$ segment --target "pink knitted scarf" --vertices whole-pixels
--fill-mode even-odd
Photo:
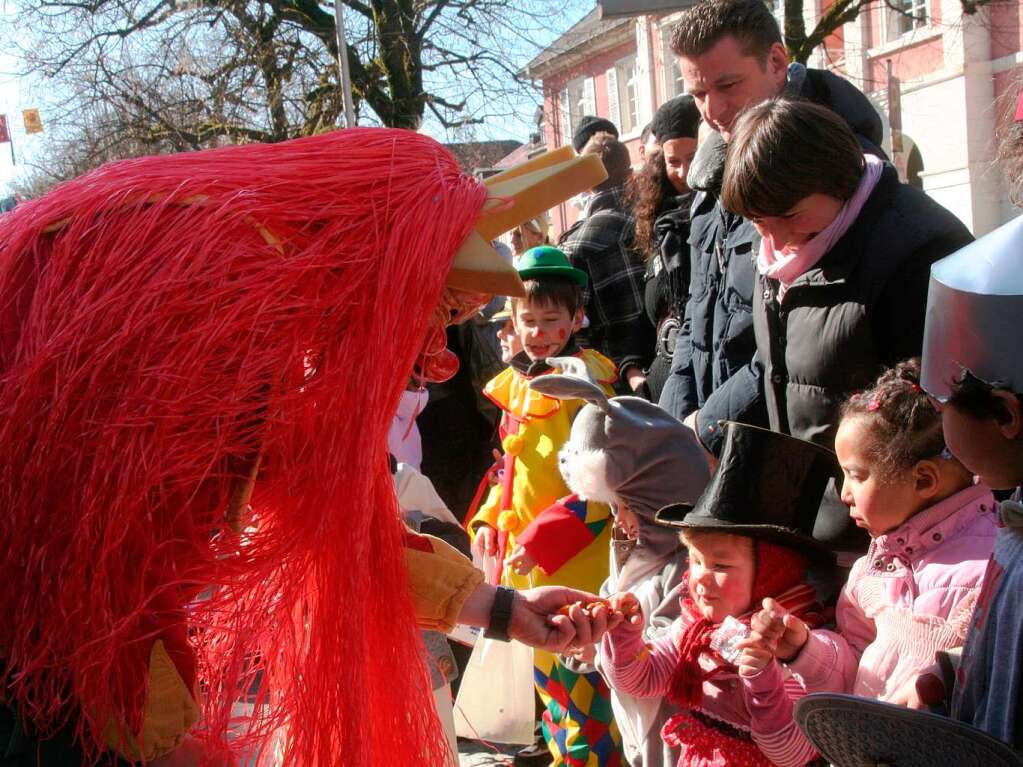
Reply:
[[[828,226],[793,253],[776,250],[771,236],[762,237],[760,252],[757,259],[757,268],[760,273],[779,282],[779,301],[783,301],[787,289],[796,279],[818,263],[855,221],[880,178],[884,165],[881,160],[871,155],[865,155],[865,169],[858,186],[853,195],[839,211],[835,218]]]

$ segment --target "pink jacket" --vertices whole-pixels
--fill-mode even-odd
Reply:
[[[855,562],[835,610],[840,637],[838,662],[852,694],[888,701],[906,682],[934,663],[936,651],[962,647],[993,546],[996,523],[996,501],[987,487],[978,485],[966,489],[913,516],[898,529],[873,539],[866,555]],[[821,640],[812,633],[807,645],[789,667],[796,673],[813,677],[821,671],[817,666],[824,660],[829,671],[836,665],[830,658],[834,646],[818,647]]]
[[[811,636],[819,636],[823,649],[821,668],[816,669],[818,684],[811,686],[775,661],[754,677],[742,677],[734,672],[703,684],[704,699],[698,712],[747,734],[767,760],[781,767],[800,767],[817,756],[813,745],[802,735],[792,717],[793,703],[809,691],[841,691],[842,687],[828,687],[825,680],[836,678],[823,658],[835,658],[834,633],[811,631]],[[661,697],[667,694],[673,672],[680,661],[679,638],[689,622],[683,615],[674,621],[669,630],[645,641],[642,628],[625,623],[605,635],[599,647],[601,669],[612,688],[636,697]],[[688,767],[716,767],[729,764],[728,759],[707,757],[698,749],[690,750],[683,735],[678,765]]]

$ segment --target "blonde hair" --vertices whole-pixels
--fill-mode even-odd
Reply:
[[[683,528],[679,534],[680,541],[687,549],[694,544],[699,547],[699,542],[713,536],[724,536],[749,542],[751,549],[756,540],[751,537],[734,533],[729,533],[719,529],[706,530],[695,528]]]
[[[540,214],[540,215],[530,219],[519,225],[522,228],[528,228],[541,236],[545,244],[550,244],[548,219],[546,214]]]

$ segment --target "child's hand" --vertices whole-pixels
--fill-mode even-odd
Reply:
[[[642,610],[636,597],[629,592],[615,593],[606,599],[599,599],[586,603],[581,602],[563,607],[558,613],[571,616],[573,608],[579,607],[583,616],[592,617],[600,613],[607,616],[608,628],[613,628],[623,622],[628,622],[633,625],[642,625],[643,621]]]
[[[483,524],[478,527],[472,544],[472,551],[481,557],[486,556],[497,556],[498,550],[497,531],[489,525]]]
[[[506,558],[504,564],[516,573],[525,576],[529,574],[537,565],[537,561],[531,556],[527,552],[520,544],[515,549],[510,556]]]
[[[809,637],[809,630],[804,622],[780,606],[774,599],[766,598],[763,602],[763,609],[753,614],[750,623],[752,637],[762,639],[767,646],[774,648],[775,655],[782,661],[791,661],[802,649]]]
[[[504,463],[502,454],[498,449],[493,449],[492,454],[495,462],[486,475],[488,485],[492,487],[500,484],[504,469],[503,470]]]
[[[608,599],[608,605],[613,613],[622,615],[623,619],[630,624],[638,626],[642,625],[644,620],[642,609],[637,598],[631,592],[621,592],[611,595]]]
[[[623,621],[622,614],[611,611],[608,600],[591,597],[585,600],[563,604],[549,620],[551,624],[559,627],[566,626],[566,621],[574,628],[575,638],[569,645],[569,650],[574,651],[599,642],[607,631],[614,629]]]
[[[939,704],[945,699],[946,695],[944,684],[939,675],[928,670],[911,679],[895,692],[888,702],[918,710],[925,710],[930,706]]]
[[[756,675],[765,669],[775,657],[775,652],[769,643],[754,634],[737,644],[741,652],[738,667],[739,676],[747,677]]]
[[[596,656],[596,645],[592,644],[587,644],[567,653],[565,653],[579,662],[592,665],[594,663]]]

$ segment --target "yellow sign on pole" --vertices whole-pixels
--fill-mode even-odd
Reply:
[[[31,134],[42,133],[43,129],[40,116],[38,109],[28,109],[23,111],[23,120],[26,134]]]

